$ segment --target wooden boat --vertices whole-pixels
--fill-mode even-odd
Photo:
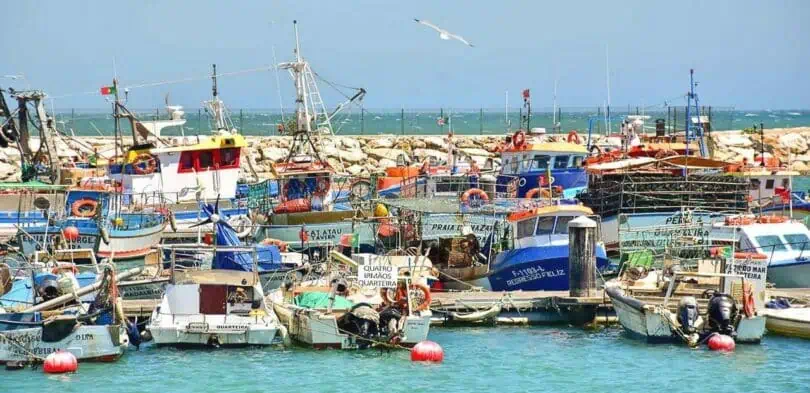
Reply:
[[[288,287],[284,287],[268,292],[268,298],[282,323],[287,327],[292,341],[318,349],[362,349],[374,346],[412,346],[427,338],[432,314],[429,308],[430,297],[425,278],[430,269],[427,261],[417,262],[415,257],[405,256],[380,257],[370,254],[354,254],[351,259],[334,252],[330,255],[343,263],[361,268],[365,266],[391,266],[399,271],[411,266],[408,270],[413,281],[403,279],[397,283],[397,295],[393,300],[391,290],[361,286],[362,282],[353,277],[336,274],[326,274],[319,278],[303,280]]]

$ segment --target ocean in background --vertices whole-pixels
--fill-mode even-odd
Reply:
[[[653,391],[711,393],[738,392],[806,392],[810,383],[810,363],[803,360],[810,349],[810,341],[766,335],[761,345],[739,345],[733,353],[712,352],[705,348],[691,349],[681,345],[651,345],[629,338],[617,327],[593,331],[564,327],[479,327],[457,329],[431,328],[430,339],[439,343],[446,350],[443,364],[411,363],[407,351],[382,352],[375,350],[351,351],[267,348],[204,350],[183,350],[146,346],[137,351],[133,349],[116,363],[81,363],[77,374],[46,375],[40,370],[0,371],[3,385],[11,392],[51,391],[56,392],[214,392],[218,393],[265,392],[406,392],[410,393],[525,392],[600,392],[645,393]]]
[[[403,134],[412,135],[446,134],[450,127],[456,134],[483,135],[503,134],[507,129],[516,130],[520,123],[520,112],[512,110],[507,118],[503,110],[471,110],[407,109],[401,110],[366,110],[340,113],[332,121],[334,130],[341,135]],[[810,110],[744,111],[727,108],[703,108],[700,114],[710,116],[713,130],[739,130],[763,123],[766,129],[805,126],[810,126]],[[94,111],[65,110],[57,112],[57,121],[61,129],[79,136],[113,135],[114,123],[110,112]],[[249,110],[231,109],[232,123],[245,135],[278,135],[277,125],[282,123],[282,114],[277,110]],[[604,112],[597,108],[561,108],[559,121],[562,132],[577,130],[580,134],[587,133],[590,123],[594,133],[604,133],[606,129]],[[619,123],[629,114],[639,114],[651,116],[645,126],[651,133],[655,127],[654,120],[667,119],[667,127],[682,130],[686,119],[684,107],[670,107],[669,112],[665,109],[645,110],[630,107],[623,111],[612,111],[610,116],[611,130],[617,131]],[[164,135],[179,135],[183,132],[197,134],[211,129],[210,118],[202,109],[185,109],[187,122],[182,131],[178,129],[166,129]],[[546,107],[532,112],[530,127],[543,127],[550,133],[554,124],[552,111]],[[164,109],[153,109],[136,111],[138,118],[145,121],[168,117]],[[448,123],[441,127],[437,120],[444,115]],[[126,135],[130,127],[125,123],[122,127]],[[291,113],[287,112],[283,119],[289,122]]]

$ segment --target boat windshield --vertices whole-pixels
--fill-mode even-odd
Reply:
[[[555,217],[552,216],[548,217],[539,217],[537,228],[535,234],[538,235],[546,235],[551,234],[554,225],[554,221]]]
[[[809,248],[808,243],[810,240],[805,234],[799,233],[794,234],[788,234],[784,235],[785,240],[787,241],[790,247],[794,250],[804,250]]]
[[[549,163],[551,157],[548,155],[536,155],[532,161],[531,164],[531,168],[529,168],[533,170],[538,169],[544,169],[548,167]]]
[[[561,156],[556,156],[554,160],[554,164],[553,168],[556,169],[564,169],[568,168],[569,159],[569,155],[559,155]]]
[[[517,237],[518,239],[531,236],[534,234],[535,224],[537,221],[536,217],[517,222]]]
[[[756,236],[755,239],[760,244],[760,248],[763,252],[780,251],[786,251],[787,249],[785,245],[782,241],[779,236],[773,235],[766,235],[764,236]]]
[[[575,218],[576,217],[570,216],[562,216],[558,217],[557,222],[554,233],[557,234],[568,234],[568,224],[571,220]]]

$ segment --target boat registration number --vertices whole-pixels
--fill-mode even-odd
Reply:
[[[189,332],[196,333],[203,333],[208,331],[209,330],[209,326],[207,323],[203,322],[191,322],[187,324],[187,329]]]

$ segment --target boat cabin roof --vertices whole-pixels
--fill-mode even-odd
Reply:
[[[593,211],[589,208],[582,205],[555,205],[551,206],[546,206],[530,210],[513,213],[507,218],[511,222],[521,221],[530,218],[542,216],[553,216],[564,215],[568,216],[572,215],[576,216],[585,215],[592,215]]]
[[[255,272],[248,272],[232,270],[225,270],[218,269],[214,270],[189,270],[183,271],[175,270],[173,273],[173,281],[177,284],[212,284],[238,286],[251,286],[255,285],[258,279]]]
[[[577,153],[588,154],[587,149],[583,146],[579,144],[564,142],[547,142],[543,143],[536,143],[530,144],[517,148],[514,147],[503,151],[504,154],[515,153],[537,152],[538,153],[563,153],[568,154]]]

